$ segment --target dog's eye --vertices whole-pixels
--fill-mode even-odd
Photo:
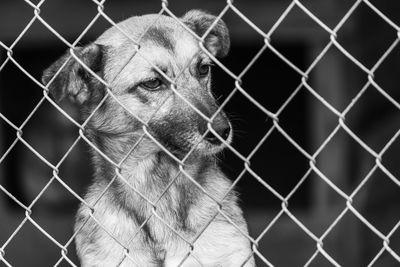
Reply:
[[[205,76],[209,74],[207,73],[209,73],[211,69],[211,65],[209,64],[199,64],[198,68],[198,72],[200,76]]]
[[[160,89],[158,88],[162,85],[162,81],[160,79],[156,78],[149,80],[141,83],[141,86],[148,90],[155,90]]]

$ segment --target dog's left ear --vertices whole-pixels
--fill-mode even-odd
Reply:
[[[213,55],[217,57],[223,57],[227,55],[229,51],[230,45],[229,31],[225,23],[221,20],[219,20],[208,34],[205,39],[205,46],[209,52]],[[184,23],[199,36],[202,37],[204,34],[211,26],[217,18],[216,16],[210,14],[200,10],[190,10],[181,18]]]

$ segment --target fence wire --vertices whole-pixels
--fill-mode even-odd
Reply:
[[[212,219],[219,215],[223,216],[251,242],[252,253],[249,258],[254,255],[268,266],[275,266],[259,249],[259,242],[282,216],[287,215],[316,245],[315,251],[304,265],[310,266],[317,256],[322,256],[334,266],[341,266],[334,257],[324,248],[324,240],[347,214],[351,213],[382,241],[382,247],[368,266],[373,266],[386,251],[400,264],[400,255],[391,248],[390,239],[400,226],[400,221],[387,233],[381,232],[353,206],[353,200],[376,171],[380,170],[399,188],[400,180],[386,168],[382,161],[382,157],[400,135],[400,128],[380,151],[376,151],[360,138],[346,123],[346,116],[360,100],[370,86],[390,102],[396,109],[400,110],[400,104],[380,86],[374,78],[375,72],[399,44],[400,36],[400,28],[368,0],[359,0],[354,2],[335,27],[330,27],[300,1],[292,0],[267,33],[259,27],[230,0],[226,1],[226,5],[203,36],[198,36],[190,29],[169,9],[167,0],[161,0],[158,16],[167,15],[175,19],[198,41],[201,50],[209,56],[215,64],[234,80],[234,88],[221,105],[218,111],[222,110],[235,95],[242,95],[274,122],[248,155],[244,155],[229,144],[215,132],[211,125],[218,112],[209,118],[197,109],[176,90],[176,78],[172,79],[145,58],[171,85],[170,88],[175,95],[181,98],[203,118],[207,121],[208,131],[213,132],[243,163],[243,170],[234,180],[230,190],[241,180],[245,173],[249,174],[274,195],[281,203],[281,209],[258,236],[251,236],[244,232],[221,210],[222,200],[215,200],[185,169],[185,162],[195,147],[183,159],[179,159],[160,143],[147,129],[150,119],[144,121],[122,104],[110,89],[110,85],[89,68],[75,53],[74,49],[98,19],[103,18],[112,26],[116,28],[136,45],[131,57],[142,56],[140,48],[141,38],[135,40],[121,28],[107,14],[104,6],[105,0],[101,1],[91,0],[97,8],[97,13],[75,41],[70,43],[41,16],[41,7],[47,0],[43,0],[36,4],[27,0],[23,1],[32,8],[33,17],[14,41],[8,46],[0,40],[0,47],[6,51],[6,57],[0,66],[0,73],[7,64],[13,64],[35,84],[41,88],[43,96],[21,125],[17,125],[0,112],[0,119],[14,129],[16,135],[15,139],[0,158],[0,165],[19,142],[32,152],[52,170],[52,177],[28,206],[24,204],[0,183],[0,191],[25,210],[24,218],[5,242],[0,246],[0,262],[12,267],[7,258],[7,248],[25,224],[30,223],[59,248],[61,256],[54,266],[67,263],[72,266],[77,266],[69,257],[69,248],[80,229],[74,233],[66,243],[61,243],[44,229],[33,217],[32,209],[50,186],[54,183],[59,183],[74,197],[90,209],[90,218],[125,250],[121,263],[126,259],[133,261],[129,254],[129,242],[125,243],[120,240],[95,217],[96,203],[115,181],[119,180],[125,183],[153,207],[151,216],[145,220],[138,230],[137,235],[152,216],[158,219],[187,244],[188,252],[181,262],[182,265],[188,257],[192,257],[202,266],[201,260],[192,253],[197,240],[208,227],[212,220],[199,231],[192,240],[187,240],[161,217],[157,211],[157,204],[169,189],[179,175],[183,175],[220,207]],[[103,104],[107,98],[112,98],[136,119],[143,123],[143,134],[119,163],[114,161],[84,135],[87,123]],[[234,73],[210,53],[204,46],[205,39],[218,22],[228,11],[232,11],[239,18],[257,32],[264,40],[263,46],[238,75]],[[106,94],[94,110],[83,123],[79,123],[58,105],[49,95],[49,86],[71,58],[77,61],[107,88]],[[362,63],[338,41],[338,33],[361,4],[365,5],[397,33],[398,37],[380,57],[370,69]],[[171,180],[162,193],[154,200],[128,183],[121,171],[121,166],[145,137],[152,140],[179,165],[179,173]],[[279,121],[280,115],[301,91],[307,91],[336,117],[337,125],[312,155],[293,139],[289,133],[282,127]],[[309,167],[304,175],[287,195],[282,195],[251,167],[252,158],[273,133],[278,133],[283,137],[309,161]],[[342,112],[336,108],[313,88],[309,80],[310,74],[333,46],[337,49],[365,74],[367,81],[361,89]],[[301,82],[278,110],[274,112],[263,105],[247,91],[241,80],[267,49],[272,52],[301,77]],[[350,194],[345,193],[340,187],[317,167],[317,158],[340,130],[344,130],[357,144],[375,159],[375,164]],[[105,190],[93,205],[86,203],[59,175],[59,169],[71,152],[80,141],[87,143],[115,168],[115,173]],[[14,49],[23,36],[27,34],[34,22],[39,22],[44,26],[69,48],[70,55],[50,82],[46,86],[30,74],[14,57]],[[294,64],[272,44],[271,37],[294,8],[298,8],[318,25],[330,39],[328,43],[314,59],[310,65],[304,70]],[[346,206],[321,235],[316,235],[288,208],[292,197],[303,183],[310,177],[311,173],[315,174],[342,198]],[[40,154],[24,137],[24,128],[41,106],[48,102],[78,128],[79,135],[60,160],[54,164]]]

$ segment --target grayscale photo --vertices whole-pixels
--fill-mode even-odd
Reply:
[[[0,0],[0,266],[164,267],[347,266],[400,266],[400,166],[400,94],[400,2],[392,0],[147,0]]]

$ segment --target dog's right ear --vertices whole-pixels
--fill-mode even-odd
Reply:
[[[219,19],[216,24],[211,30],[205,39],[205,46],[209,52],[215,56],[220,58],[225,57],[228,53],[230,46],[230,42],[229,33],[228,29],[226,25],[223,21]],[[208,30],[213,24],[217,17],[206,12],[199,10],[190,10],[181,18],[184,23],[200,37],[202,37]]]
[[[68,61],[64,67],[48,87],[50,93],[55,101],[58,102],[67,96],[74,102],[81,104],[85,103],[88,101],[99,101],[104,96],[105,86],[79,63],[79,62],[72,57],[69,50],[64,55],[44,71],[42,78],[42,84],[47,85],[52,78],[59,70],[64,63],[68,60]],[[84,47],[78,47],[74,48],[75,55],[89,68],[95,73],[102,78],[105,76],[103,74],[105,58],[105,48],[106,47],[92,43]]]

